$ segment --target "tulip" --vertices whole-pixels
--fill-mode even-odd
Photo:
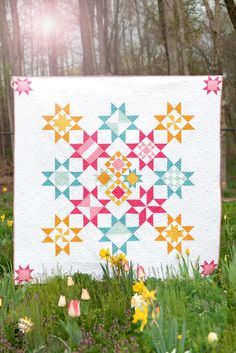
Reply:
[[[188,248],[186,248],[185,252],[188,257],[190,254],[190,249]]]
[[[130,270],[129,262],[126,260],[126,262],[124,264],[124,271],[127,272]]]
[[[81,299],[84,300],[90,300],[90,296],[88,290],[83,288],[82,290]]]
[[[71,317],[79,317],[80,315],[80,301],[76,300],[71,300],[68,305],[68,315]]]
[[[58,303],[58,307],[65,307],[66,305],[66,300],[65,296],[61,295],[60,296]]]
[[[138,266],[137,271],[137,278],[139,279],[143,279],[145,276],[145,272],[143,266]]]
[[[67,282],[67,286],[73,286],[74,284],[73,278],[70,276],[69,275]]]
[[[218,340],[218,337],[216,333],[214,332],[210,332],[208,336],[208,338],[207,338],[209,343],[212,343]]]

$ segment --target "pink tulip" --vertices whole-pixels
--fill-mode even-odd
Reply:
[[[76,300],[71,300],[68,305],[68,315],[72,317],[79,317],[80,315],[80,301]]]
[[[145,273],[144,268],[143,266],[138,266],[137,271],[137,278],[139,279],[143,279],[145,277]]]
[[[124,265],[124,271],[127,272],[130,270],[129,262],[127,260]]]

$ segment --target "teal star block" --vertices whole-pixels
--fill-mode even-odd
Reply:
[[[168,198],[175,194],[180,198],[182,198],[182,187],[186,186],[190,186],[194,185],[193,183],[190,179],[193,174],[193,172],[186,172],[182,170],[182,162],[180,158],[175,164],[171,160],[167,159],[167,170],[163,171],[155,171],[155,174],[160,178],[156,181],[155,185],[165,185],[167,188],[167,196]]]
[[[138,129],[135,124],[135,121],[138,117],[138,115],[128,115],[127,116],[125,103],[123,103],[120,107],[116,107],[112,102],[111,105],[111,111],[110,115],[107,115],[99,116],[100,119],[103,123],[99,129],[100,130],[109,130],[111,131],[111,135],[112,141],[113,143],[118,137],[124,142],[126,142],[126,131],[129,130],[138,130]]]
[[[82,185],[79,180],[79,178],[82,173],[83,172],[74,172],[70,171],[70,159],[66,159],[62,164],[59,160],[55,159],[54,164],[54,170],[52,171],[43,171],[42,173],[46,179],[42,185],[43,186],[50,186],[54,188],[55,195],[55,199],[62,195],[68,199],[70,199],[70,187],[73,186],[78,186]]]
[[[113,255],[120,250],[122,252],[126,254],[127,254],[127,244],[128,242],[139,241],[139,240],[135,234],[134,234],[138,228],[139,227],[128,227],[126,224],[126,217],[125,215],[119,219],[113,216],[112,217],[111,223],[111,227],[99,227],[99,229],[103,234],[102,238],[98,241],[101,242],[110,242],[112,245],[112,255]]]

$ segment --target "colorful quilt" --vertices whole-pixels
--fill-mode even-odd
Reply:
[[[97,276],[101,275],[99,252],[102,248],[109,248],[112,254],[123,253],[135,264],[143,265],[147,274],[160,273],[167,265],[174,270],[178,269],[179,255],[186,256],[186,250],[191,262],[199,258],[201,272],[205,275],[217,266],[219,250],[221,205],[220,190],[220,113],[222,80],[221,76],[177,77],[137,77],[14,77],[12,81],[15,100],[15,140],[14,267],[16,283],[41,280],[56,273],[69,274],[77,271]]]

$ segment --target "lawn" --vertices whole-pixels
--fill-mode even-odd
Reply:
[[[187,253],[179,259],[180,273],[178,278],[171,274],[165,280],[150,278],[143,282],[145,290],[140,287],[131,268],[125,272],[122,260],[113,267],[115,275],[111,278],[104,272],[104,279],[99,281],[85,275],[77,274],[73,276],[74,285],[68,286],[68,277],[57,277],[49,279],[45,284],[28,284],[15,287],[12,280],[12,223],[12,193],[2,192],[0,198],[0,297],[2,301],[0,309],[0,352],[42,352],[47,353],[74,352],[93,353],[112,352],[121,353],[125,352],[144,353],[156,352],[161,353],[183,353],[187,351],[194,353],[236,353],[236,347],[236,231],[236,202],[223,203],[223,208],[220,263],[218,268],[211,276],[202,277],[197,264],[193,264],[194,272],[193,278],[189,276],[187,268],[191,266]],[[61,295],[65,296],[67,303],[73,300],[80,300],[81,315],[77,317],[68,316],[68,306],[57,306]],[[148,304],[148,314],[131,308],[131,299],[134,294],[136,299],[144,298]],[[81,299],[82,288],[87,289],[90,295],[89,301]],[[106,259],[101,261],[106,273]],[[29,321],[18,321],[26,316]],[[217,335],[211,334],[208,338],[210,331]]]

